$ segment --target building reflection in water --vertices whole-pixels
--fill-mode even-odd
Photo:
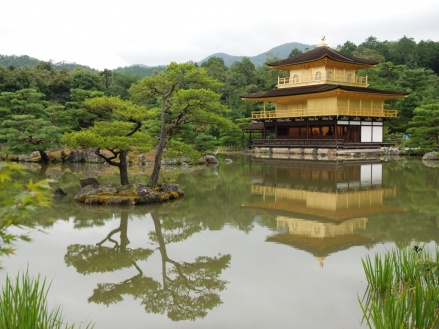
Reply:
[[[402,210],[396,207],[385,205],[385,200],[396,197],[396,188],[383,185],[383,171],[382,162],[368,163],[350,162],[346,163],[315,161],[290,161],[274,165],[262,161],[260,164],[255,164],[251,171],[254,183],[252,185],[252,200],[244,205],[245,207],[260,208],[276,211],[277,227],[281,233],[268,237],[267,241],[286,244],[311,253],[317,258],[322,266],[325,258],[332,253],[357,245],[365,245],[373,242],[372,237],[366,235],[365,230],[369,216],[377,214],[401,212]]]

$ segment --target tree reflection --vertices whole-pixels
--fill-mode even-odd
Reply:
[[[153,212],[151,215],[153,219],[155,228],[155,237],[149,236],[156,239],[161,256],[162,270],[162,283],[158,290],[152,291],[144,298],[142,302],[147,312],[163,313],[166,308],[168,313],[168,317],[173,320],[193,320],[204,317],[207,313],[207,311],[221,304],[221,300],[218,292],[224,290],[227,282],[219,279],[222,270],[228,267],[232,256],[226,255],[215,257],[199,256],[192,263],[184,262],[178,262],[170,258],[167,253],[166,244],[178,240],[178,234],[163,234],[161,223],[157,215]],[[182,236],[187,235],[190,231],[185,233],[183,229]]]
[[[184,320],[193,320],[206,316],[207,312],[221,304],[219,292],[225,289],[227,282],[220,279],[221,272],[228,267],[231,259],[231,255],[219,255],[214,257],[204,256],[197,257],[191,262],[173,260],[168,254],[166,247],[169,243],[182,241],[201,230],[201,225],[193,223],[168,219],[162,223],[159,217],[158,210],[154,209],[150,214],[154,223],[154,231],[149,233],[150,241],[157,245],[157,249],[129,249],[128,228],[128,211],[122,211],[119,227],[109,232],[106,237],[95,245],[73,245],[69,246],[65,257],[66,265],[75,267],[79,273],[84,274],[113,271],[124,268],[131,267],[136,269],[137,274],[119,283],[99,283],[88,301],[108,305],[122,301],[125,294],[140,300],[147,313],[166,313],[169,318],[175,321]],[[155,251],[159,251],[161,262],[161,279],[155,279],[146,275],[137,262],[147,260]],[[120,239],[115,238],[116,233],[120,233]]]
[[[110,272],[116,270],[133,266],[137,266],[135,261],[146,260],[153,252],[153,250],[140,248],[132,250],[127,248],[129,241],[127,236],[128,220],[128,211],[122,211],[121,214],[120,226],[109,233],[106,238],[95,245],[83,245],[77,244],[68,246],[65,261],[67,265],[75,267],[78,273],[84,274]],[[113,239],[113,235],[120,232],[120,243]],[[112,247],[102,245],[108,241],[114,244]]]

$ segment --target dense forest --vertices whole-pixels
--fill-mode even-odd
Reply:
[[[63,145],[62,135],[91,128],[97,122],[130,121],[134,118],[124,117],[101,102],[99,106],[93,106],[90,100],[95,98],[119,100],[125,102],[123,106],[131,109],[134,105],[143,107],[149,114],[144,116],[142,125],[137,128],[152,137],[151,144],[157,137],[160,129],[160,103],[164,99],[158,94],[150,94],[147,99],[140,97],[142,93],[138,88],[152,88],[146,80],[166,71],[166,67],[151,68],[140,66],[99,71],[77,64],[43,62],[26,56],[0,56],[0,136],[1,154],[20,154],[25,152],[49,150]],[[359,57],[379,60],[377,67],[364,70],[360,75],[368,75],[371,88],[410,92],[406,98],[389,101],[386,106],[399,111],[399,118],[388,122],[385,135],[386,140],[399,143],[403,132],[412,136],[407,145],[411,147],[421,147],[420,152],[437,149],[439,145],[439,78],[439,42],[429,40],[417,42],[405,36],[397,41],[381,41],[371,36],[358,45],[348,41],[335,48],[339,51]],[[273,70],[264,65],[255,66],[248,57],[227,66],[222,58],[214,56],[200,64],[191,63],[194,67],[205,72],[212,80],[216,80],[214,91],[223,110],[219,111],[223,120],[218,126],[204,112],[202,117],[195,115],[187,122],[177,115],[171,119],[185,123],[176,127],[169,135],[177,147],[190,146],[199,153],[222,147],[246,147],[240,129],[249,123],[252,111],[261,110],[261,104],[241,100],[240,95],[275,88],[278,76],[285,76],[285,72]],[[178,87],[187,92],[200,88],[192,81]],[[302,53],[298,48],[291,50],[290,57]],[[156,81],[163,86],[165,81]],[[279,60],[274,57],[268,60]],[[169,79],[173,79],[169,72]]]

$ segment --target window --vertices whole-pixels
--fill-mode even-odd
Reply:
[[[352,74],[348,73],[350,74],[347,74],[347,82],[352,82]]]
[[[327,80],[332,80],[333,79],[333,75],[332,71],[328,71],[327,76]]]
[[[321,72],[319,71],[318,70],[315,74],[315,80],[321,80]]]
[[[298,83],[299,82],[299,78],[298,74],[294,74],[293,79],[293,83]]]

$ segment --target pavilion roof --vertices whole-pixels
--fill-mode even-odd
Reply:
[[[355,57],[350,55],[341,53],[326,46],[318,46],[312,50],[296,56],[282,60],[266,63],[269,67],[281,69],[282,67],[286,67],[295,65],[306,64],[320,60],[326,57],[334,61],[351,64],[363,66],[371,66],[375,65],[379,63],[379,61],[362,58]]]
[[[275,89],[261,92],[242,95],[240,97],[244,99],[251,99],[258,100],[256,99],[276,98],[290,96],[295,96],[327,92],[337,90],[351,91],[352,92],[378,95],[399,97],[410,94],[406,92],[396,91],[382,90],[370,88],[362,87],[328,84],[321,84],[315,85],[296,87],[284,88]]]
[[[279,234],[270,236],[265,240],[268,242],[275,242],[291,246],[310,253],[316,257],[326,257],[331,254],[340,251],[348,249],[354,246],[362,246],[367,245],[373,242],[370,237],[357,234],[342,235],[333,237],[324,237],[326,238],[304,236],[289,234]]]

